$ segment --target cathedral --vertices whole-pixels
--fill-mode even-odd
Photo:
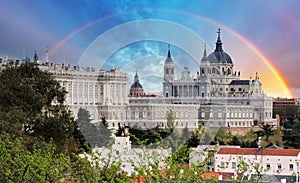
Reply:
[[[191,78],[190,72],[186,66],[183,70],[180,79],[175,80],[174,69],[174,62],[171,57],[170,48],[169,46],[167,57],[164,67],[163,95],[171,104],[181,104],[185,103],[196,104],[199,106],[198,122],[205,126],[243,127],[256,125],[258,123],[272,121],[272,98],[265,95],[262,90],[262,84],[259,79],[258,74],[252,79],[248,80],[240,80],[240,72],[234,71],[234,65],[230,56],[223,50],[220,29],[219,30],[214,52],[207,55],[205,45],[203,56],[200,62],[199,69],[196,75],[196,78]]]
[[[145,94],[137,72],[129,90],[127,73],[120,73],[118,66],[113,67],[109,70],[96,70],[95,68],[57,64],[47,62],[39,65],[41,69],[50,72],[60,84],[67,90],[66,103],[70,108],[76,119],[79,108],[83,108],[88,110],[94,123],[100,123],[102,116],[106,118],[110,129],[115,129],[124,125],[147,129],[159,127],[164,129],[167,125],[167,117],[170,113],[174,119],[174,127],[194,129],[201,125],[205,127],[251,127],[260,123],[272,122],[272,97],[266,96],[262,90],[262,84],[257,73],[254,78],[247,80],[240,79],[240,72],[234,71],[234,63],[230,56],[223,49],[223,44],[221,40],[221,33],[219,29],[217,36],[216,46],[214,51],[208,55],[205,45],[202,59],[198,60],[199,68],[196,77],[191,77],[189,69],[185,66],[180,77],[175,77],[174,66],[174,62],[171,55],[171,50],[169,45],[164,67],[162,95]]]

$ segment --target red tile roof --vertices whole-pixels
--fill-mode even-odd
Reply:
[[[278,156],[298,156],[300,149],[267,149],[249,148],[229,148],[223,147],[225,148],[220,148],[217,154],[226,154],[245,155],[261,155]]]
[[[200,175],[200,176],[202,180],[208,180],[213,179],[218,180],[218,179],[221,174],[222,173],[216,172],[206,172]]]

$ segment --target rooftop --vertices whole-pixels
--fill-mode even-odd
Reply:
[[[278,156],[298,156],[299,152],[300,154],[300,149],[267,149],[249,148],[220,148],[217,154],[226,154],[245,155],[259,155]]]

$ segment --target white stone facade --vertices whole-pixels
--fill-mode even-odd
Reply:
[[[233,148],[223,147],[218,150],[215,154],[214,158],[215,166],[215,171],[222,172],[237,173],[239,164],[241,165],[244,161],[247,165],[247,172],[250,176],[250,174],[256,174],[260,171],[260,174],[277,175],[290,175],[290,176],[299,174],[300,149],[269,149],[247,148]]]
[[[250,80],[240,80],[240,72],[234,71],[233,63],[229,55],[223,51],[220,36],[220,32],[218,32],[218,39],[216,43],[216,50],[207,56],[205,49],[204,51],[203,58],[199,61],[200,65],[199,70],[195,78],[190,76],[190,71],[185,66],[179,79],[175,79],[174,69],[174,65],[169,48],[168,53],[168,57],[165,62],[165,67],[163,87],[163,95],[169,103],[176,104],[191,103],[199,105],[199,121],[203,126],[210,127],[214,126],[219,127],[233,126],[240,127],[247,127],[252,126],[256,123],[260,123],[267,122],[272,120],[272,98],[267,96],[263,93],[262,86],[257,73],[254,79],[250,78]]]
[[[72,67],[58,64],[54,65],[48,63],[40,65],[41,69],[51,72],[54,76],[68,92],[66,100],[66,104],[70,106],[75,118],[80,107],[87,109],[90,113],[92,118],[95,122],[99,122],[103,116],[106,118],[110,128],[118,128],[119,125],[135,125],[144,128],[151,128],[157,126],[164,127],[167,121],[166,118],[168,112],[172,111],[174,115],[176,128],[197,128],[199,123],[205,127],[250,127],[259,123],[268,122],[272,121],[272,98],[265,95],[262,90],[262,84],[259,79],[258,74],[253,79],[247,80],[240,80],[240,73],[233,70],[233,63],[229,55],[223,51],[219,32],[215,51],[207,56],[205,51],[202,59],[199,63],[199,70],[195,78],[191,77],[188,68],[184,67],[180,78],[176,80],[174,70],[174,63],[171,57],[170,46],[164,68],[163,95],[150,97],[145,95],[137,97],[133,96],[129,97],[128,82],[127,74],[120,72],[118,67],[114,67],[107,71],[102,70],[97,71],[93,68],[86,67],[84,68],[78,66]]]
[[[94,148],[93,150],[99,153],[100,157],[100,159],[103,158],[107,161],[110,162],[121,162],[121,169],[126,172],[127,172],[129,176],[134,174],[136,173],[134,169],[136,167],[142,167],[146,169],[152,168],[148,165],[151,164],[158,164],[160,169],[161,169],[165,168],[164,161],[170,154],[171,153],[171,149],[157,149],[137,148],[133,148],[131,147],[131,143],[129,139],[129,136],[125,137],[114,137],[115,141],[111,148]]]

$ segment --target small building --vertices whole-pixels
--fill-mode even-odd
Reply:
[[[129,176],[134,175],[135,173],[134,167],[143,167],[147,169],[151,168],[148,164],[157,163],[162,170],[164,167],[164,160],[170,155],[171,151],[171,149],[158,149],[136,148],[132,148],[131,143],[132,142],[128,139],[131,137],[127,136],[123,136],[121,137],[114,137],[115,141],[111,148],[102,147],[100,148],[96,148],[92,149],[96,152],[98,152],[101,157],[100,158],[104,158],[106,161],[111,162],[121,162],[121,169],[125,172],[127,172]]]
[[[197,147],[193,148],[192,149],[189,156],[190,158],[189,162],[190,166],[194,165],[199,166],[200,164],[203,168],[204,166],[205,171],[210,172],[214,172],[215,170],[215,166],[214,168],[215,163],[214,154],[222,147],[240,148],[240,146],[228,146],[210,145],[198,145]]]
[[[242,173],[245,175],[261,175],[279,176],[290,180],[291,177],[295,178],[299,176],[299,167],[300,153],[300,149],[281,149],[273,148],[269,149],[253,148],[231,148],[221,147],[215,154],[214,160],[215,162],[215,171],[220,172],[235,173],[233,174]],[[240,169],[247,170],[244,172]]]

